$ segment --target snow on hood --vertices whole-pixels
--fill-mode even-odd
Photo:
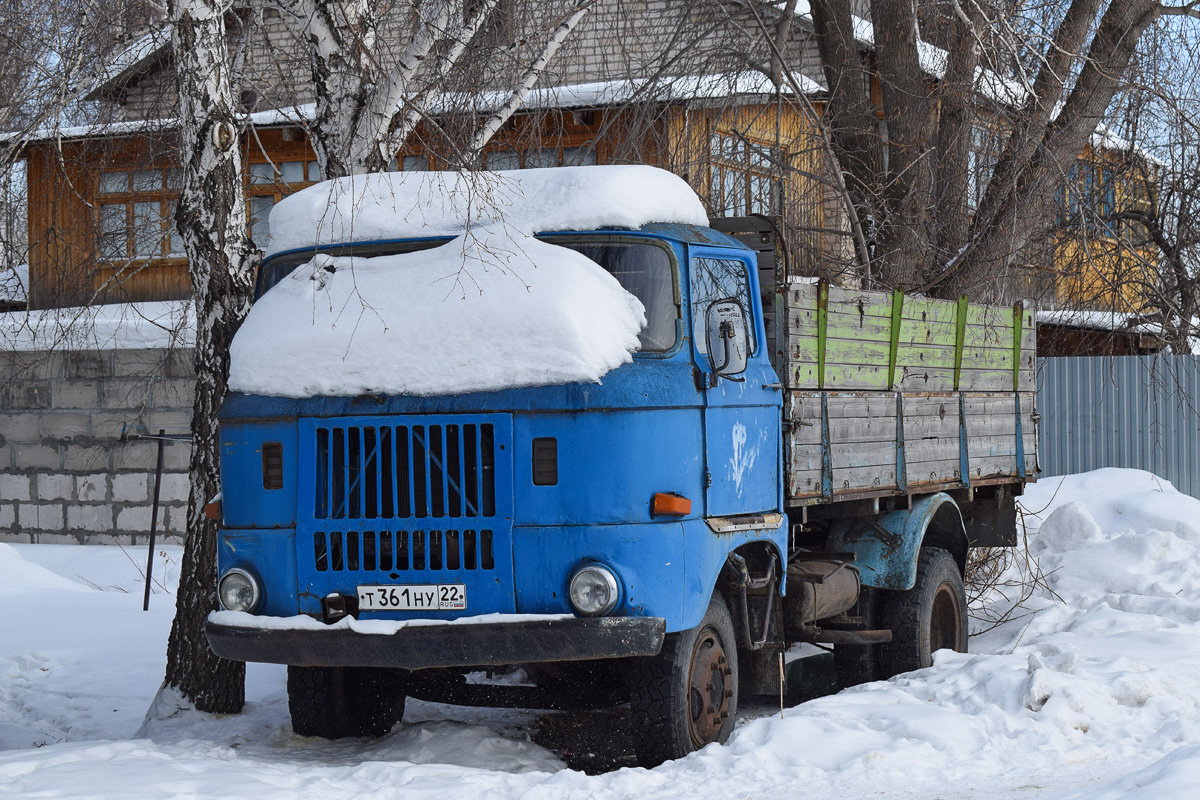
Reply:
[[[374,173],[321,182],[281,201],[270,213],[271,242],[267,255],[289,250],[343,242],[387,240],[459,234],[467,228],[499,222],[523,234],[560,230],[591,230],[603,227],[637,228],[651,222],[708,225],[707,213],[697,195],[681,177],[655,167],[606,165],[489,172],[432,172]]]
[[[483,173],[424,172],[369,174],[320,183],[284,200],[271,213],[272,253],[332,243],[455,235],[448,244],[415,253],[371,258],[319,256],[276,285],[255,304],[231,346],[230,386],[234,391],[292,397],[373,393],[426,396],[600,380],[605,373],[630,360],[646,318],[642,304],[596,263],[573,251],[535,240],[533,233],[552,230],[591,230],[604,227],[636,228],[651,222],[708,224],[702,203],[684,180],[662,169],[640,166],[604,166]]]
[[[598,380],[605,373],[630,360],[646,318],[642,304],[596,263],[575,252],[499,226],[476,229],[439,247],[419,252],[371,258],[318,256],[276,285],[254,305],[231,345],[230,387],[233,391],[291,397],[352,396],[366,393],[435,395]]]

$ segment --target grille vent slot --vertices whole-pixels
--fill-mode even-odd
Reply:
[[[316,519],[376,519],[493,517],[496,513],[495,476],[495,436],[492,424],[446,424],[442,425],[380,426],[323,426],[316,428]]]
[[[351,531],[315,532],[313,538],[315,567],[318,572],[432,570],[495,570],[492,529],[466,530],[394,531]]]

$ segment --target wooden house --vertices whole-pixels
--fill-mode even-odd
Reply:
[[[749,19],[697,25],[698,5],[677,0],[635,3],[601,0],[556,57],[523,108],[489,144],[480,167],[496,169],[600,163],[651,163],[672,170],[690,181],[714,217],[762,214],[774,220],[790,276],[816,276],[847,283],[857,282],[851,236],[818,124],[824,99],[823,77],[809,23],[799,17],[787,46],[789,62],[801,65],[796,81],[779,90],[734,47]],[[29,183],[30,307],[176,299],[190,294],[186,260],[171,221],[178,182],[172,69],[168,43],[161,33],[150,32],[116,55],[87,95],[100,105],[107,122],[86,128],[52,131],[25,150]],[[322,178],[304,130],[313,97],[290,25],[268,10],[237,12],[242,24],[254,23],[240,90],[249,123],[242,141],[249,228],[256,243],[265,247],[267,213],[281,198]],[[1006,296],[1031,299],[1043,305],[1077,301],[1129,270],[1126,258],[1102,267],[1098,258],[1078,259],[1080,253],[1096,254],[1068,230],[1022,271]],[[444,165],[444,141],[429,126],[416,132],[392,166],[398,170],[438,169]],[[983,135],[973,145],[972,157],[980,176],[988,176],[993,144]],[[1071,273],[1058,267],[1070,259],[1085,265]]]

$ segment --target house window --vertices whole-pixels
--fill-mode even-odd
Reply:
[[[596,164],[595,150],[588,147],[570,147],[561,149],[553,148],[533,148],[519,151],[513,150],[501,150],[491,151],[486,154],[486,169],[493,171],[556,167],[561,166],[583,166]]]
[[[270,209],[285,196],[321,180],[320,166],[315,159],[297,159],[285,161],[253,163],[247,165],[247,202],[249,221],[249,235],[257,247],[265,248],[270,240],[268,221]]]
[[[1121,202],[1121,210],[1137,211],[1153,219],[1155,212],[1155,201],[1148,181],[1140,176],[1129,176]],[[1129,219],[1119,222],[1119,233],[1128,242],[1144,242],[1147,238],[1147,231],[1145,225],[1138,220]]]
[[[430,171],[430,159],[424,155],[407,155],[405,156],[394,156],[387,164],[386,171],[391,172],[404,171],[402,172],[423,171]]]
[[[740,136],[717,134],[710,138],[710,174],[709,201],[711,213],[718,216],[733,216],[778,213],[783,206],[782,183],[776,175],[777,167],[781,162],[782,150],[754,143]]]
[[[149,260],[184,257],[183,245],[174,225],[174,212],[181,180],[179,170],[172,168],[117,170],[101,172],[98,183],[99,197],[97,220],[97,252],[99,259],[107,261]]]
[[[1058,190],[1057,200],[1059,227],[1082,229],[1091,237],[1116,237],[1120,225],[1110,217],[1117,211],[1116,192],[1117,178],[1115,172],[1107,165],[1078,161],[1069,170],[1066,181]]]
[[[971,132],[971,141],[968,153],[968,178],[967,201],[968,209],[972,213],[977,210],[987,190],[998,159],[999,144],[995,133],[986,127],[974,126]]]

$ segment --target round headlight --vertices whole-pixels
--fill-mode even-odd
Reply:
[[[261,591],[257,580],[245,570],[234,568],[226,572],[219,581],[218,590],[219,599],[222,607],[227,610],[251,613],[256,609],[261,597]]]
[[[586,616],[595,616],[609,613],[617,604],[619,593],[617,579],[610,569],[598,564],[589,564],[578,569],[572,577],[569,586],[569,598],[577,612]]]

